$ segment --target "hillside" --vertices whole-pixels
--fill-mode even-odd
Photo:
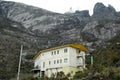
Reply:
[[[0,79],[9,80],[9,78],[14,77],[16,75],[17,71],[19,58],[20,52],[20,47],[22,43],[24,46],[24,53],[28,53],[29,56],[30,52],[32,55],[37,49],[38,48],[34,46],[34,41],[32,44],[29,39],[32,39],[30,38],[34,39],[34,36],[29,33],[26,33],[26,31],[24,27],[20,25],[20,24],[13,21],[7,20],[9,19],[1,18],[0,19],[0,23],[1,21],[0,26],[0,66],[1,64],[0,69]],[[28,65],[21,67],[28,70],[24,70],[27,71],[32,68],[29,68],[33,66],[30,63],[26,62],[25,61],[22,65],[28,64]],[[20,28],[16,28],[17,25]],[[24,28],[24,30],[21,30],[22,27],[22,29]],[[14,23],[14,27],[13,25]]]
[[[89,72],[93,73],[92,74],[91,79],[89,80],[93,80],[96,79],[94,80],[99,79],[103,78],[101,79],[106,80],[119,80],[120,78],[120,36],[117,36],[115,37],[109,41],[108,40],[108,45],[107,43],[106,47],[102,47],[93,52],[93,54],[92,54],[94,58],[94,63],[92,67],[90,69],[89,67]]]
[[[89,15],[89,10],[77,11],[74,13],[67,13],[63,14],[55,13],[39,8],[27,5],[20,3],[4,1],[1,1],[0,4],[0,55],[0,64],[3,66],[0,66],[0,79],[8,80],[11,78],[15,77],[17,72],[19,55],[20,49],[20,45],[23,44],[24,46],[24,53],[22,65],[23,65],[22,69],[22,73],[26,73],[29,72],[33,65],[33,63],[31,60],[32,58],[39,50],[48,48],[60,45],[71,43],[82,43],[88,48],[90,52],[95,51],[97,51],[94,53],[98,53],[96,52],[103,49],[100,47],[105,47],[110,43],[107,41],[112,40],[112,39],[120,34],[120,13],[118,12],[110,5],[107,7],[103,5],[105,4],[100,3],[96,3],[94,8],[93,11],[94,11],[92,16]],[[25,65],[28,64],[30,65]]]
[[[85,80],[120,80],[120,37],[119,35],[106,42],[106,46],[97,47],[97,49],[92,52],[89,53],[92,55],[89,55],[86,57],[87,69],[84,70],[84,72],[77,72],[75,76],[74,75],[73,80],[78,80],[76,79]],[[93,56],[93,63],[92,66],[90,61],[91,57],[91,56]]]

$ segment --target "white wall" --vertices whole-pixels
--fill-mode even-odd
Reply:
[[[77,63],[76,60],[77,62],[76,57],[76,52],[77,52],[75,48],[69,47],[70,51],[69,50],[70,54],[70,66],[76,67],[77,66],[76,63]]]
[[[40,68],[41,64],[41,58],[40,57],[42,56],[38,56],[35,60],[34,63],[34,67],[39,66]]]
[[[81,66],[85,66],[85,65],[83,65],[83,61],[85,60],[85,52],[75,48],[70,47],[70,66],[76,67],[81,65]],[[81,55],[81,57],[77,58],[78,55]],[[84,59],[84,60],[83,60]]]
[[[42,59],[35,60],[35,65],[36,65],[40,64],[41,66],[41,70],[45,70],[49,68],[61,67],[69,65],[69,49],[68,51],[69,47],[65,47],[67,48],[63,48],[49,51],[45,52],[42,53],[40,58]],[[64,49],[67,49],[67,52],[65,53],[64,54]],[[64,62],[64,59],[67,58],[67,62]],[[43,62],[45,62],[45,67],[43,67]],[[54,54],[54,53],[56,50],[56,54]],[[59,53],[58,55],[57,51],[59,51]],[[49,64],[49,62],[50,60],[51,64]],[[54,60],[56,62],[54,65]],[[61,59],[62,61],[60,64]],[[52,54],[53,51],[53,55]],[[40,63],[41,61],[41,65]],[[57,63],[58,62],[60,63]]]

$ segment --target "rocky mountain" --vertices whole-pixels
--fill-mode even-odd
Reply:
[[[110,4],[107,8],[104,4],[100,3],[97,3],[94,8],[94,14],[92,14],[96,17],[106,17],[104,16],[111,17],[115,17],[116,13],[116,11]],[[108,13],[109,13],[109,14],[108,15]]]
[[[42,49],[50,48],[50,47],[71,43],[82,43],[86,45],[90,51],[94,50],[99,46],[105,46],[107,43],[107,41],[120,34],[120,12],[116,12],[116,11],[110,4],[107,8],[104,4],[100,3],[95,4],[95,6],[93,10],[93,14],[91,17],[88,10],[78,11],[74,13],[66,13],[64,14],[56,13],[39,8],[27,5],[20,3],[4,1],[1,1],[0,4],[0,45],[0,65],[4,65],[0,67],[0,79],[4,79],[7,80],[12,77],[14,77],[17,72],[17,67],[19,55],[20,45],[23,44],[24,46],[24,52],[28,54],[25,54],[24,59],[25,60],[23,63],[24,67],[29,67],[26,71],[30,70],[31,67],[27,65],[28,66],[24,65],[27,63],[25,61],[29,62],[32,56],[30,55],[35,55],[36,52]],[[14,70],[13,74],[9,75],[3,75],[9,73]],[[8,62],[12,59],[14,59],[10,62]],[[29,60],[28,58],[29,55]],[[26,59],[27,56],[27,61]],[[14,65],[9,65],[12,64]],[[24,69],[23,72],[25,71]]]

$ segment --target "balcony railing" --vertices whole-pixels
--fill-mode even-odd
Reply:
[[[83,56],[82,55],[79,54],[75,57],[79,58]]]
[[[40,71],[40,66],[35,66],[31,71],[35,73]]]

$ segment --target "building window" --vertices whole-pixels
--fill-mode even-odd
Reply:
[[[49,61],[49,66],[51,63],[51,61]]]
[[[54,64],[56,64],[56,60],[54,60]]]
[[[53,52],[50,54],[53,55]]]
[[[64,53],[67,53],[67,49],[64,49]]]
[[[60,59],[60,63],[62,63],[62,59]]]
[[[43,69],[45,66],[45,62],[43,62]]]
[[[68,61],[67,57],[66,59],[65,57],[64,62],[67,63]]]
[[[59,54],[59,51],[57,51],[57,54]]]
[[[59,62],[59,60],[57,60],[57,65]]]
[[[54,55],[56,55],[56,51],[54,51]]]

